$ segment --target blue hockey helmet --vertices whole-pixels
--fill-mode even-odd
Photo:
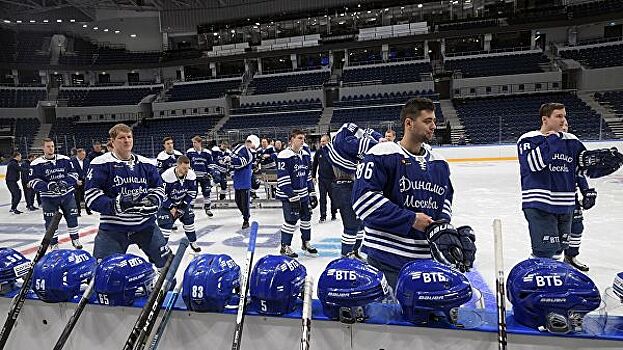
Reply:
[[[567,264],[555,260],[544,258],[536,258],[523,261],[513,267],[507,280],[507,295],[513,307],[514,318],[517,322],[536,329],[545,329],[553,333],[566,333],[581,330],[584,316],[599,307],[601,302],[601,296],[594,282],[587,276]]]
[[[223,312],[227,305],[235,305],[237,302],[237,292],[240,287],[240,268],[236,263],[229,255],[223,254],[216,255],[212,254],[203,254],[193,259],[186,269],[184,275],[182,297],[188,309],[193,311],[202,312]]]
[[[75,296],[80,294],[80,287],[83,282],[86,283],[92,278],[97,264],[95,259],[87,251],[80,249],[62,249],[60,250],[53,250],[41,258],[33,268],[32,286],[39,299],[46,302],[62,302],[69,301]]]
[[[146,294],[151,287],[153,280],[156,275],[153,265],[141,257],[131,254],[114,254],[114,255],[104,258],[97,267],[95,275],[95,283],[94,287],[98,300],[100,304],[116,306],[117,305],[129,306],[133,303],[138,292]]]
[[[613,290],[614,292],[621,300],[623,303],[623,272],[619,272],[616,276],[613,283]]]
[[[296,260],[285,256],[277,255],[267,255],[258,260],[252,272],[249,284],[251,305],[250,309],[262,314],[273,315],[282,315],[294,311],[298,303],[302,301],[302,295],[304,283],[307,273],[305,267]]]
[[[415,260],[403,266],[398,277],[396,289],[396,296],[401,306],[404,318],[413,323],[425,323],[435,319],[444,319],[451,323],[456,323],[458,316],[458,308],[472,299],[472,288],[466,276],[454,268],[432,260]]]
[[[22,254],[15,250],[10,248],[0,248],[0,284],[13,283],[17,279],[25,275],[29,270],[31,264],[29,259],[25,258]]]
[[[382,272],[374,267],[356,259],[348,258],[339,258],[329,263],[319,278],[317,293],[323,307],[324,314],[331,319],[338,319],[345,323],[351,323],[362,321],[368,317],[366,309],[368,304],[385,299],[389,294],[387,282]]]

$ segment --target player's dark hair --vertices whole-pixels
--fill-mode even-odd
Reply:
[[[190,164],[190,159],[185,155],[180,155],[182,156],[178,157],[177,162],[178,166],[180,164]]]
[[[19,155],[21,155],[21,152],[17,151],[14,151],[12,154],[12,158],[14,158],[18,156]]]
[[[162,143],[164,144],[168,141],[170,140],[173,141],[173,138],[170,136],[166,136],[165,138],[164,136]]]
[[[558,110],[563,109],[565,108],[564,104],[558,103],[545,103],[540,106],[539,112],[539,116],[541,117],[543,116],[550,117],[554,110]]]
[[[291,132],[290,136],[290,140],[295,137],[302,134],[303,135],[305,135],[305,132],[303,130],[299,129],[293,129]]]
[[[193,137],[192,140],[192,141],[201,142],[203,141],[202,137],[199,135],[197,135]]]
[[[42,141],[42,145],[44,145],[49,142],[55,143],[54,142],[54,140],[50,138],[44,138]]]
[[[403,107],[400,114],[401,120],[401,125],[404,127],[405,120],[408,118],[412,119],[416,119],[419,115],[422,110],[427,111],[434,112],[435,108],[434,104],[432,100],[427,98],[416,97],[409,100]]]

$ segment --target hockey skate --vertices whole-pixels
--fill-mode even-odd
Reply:
[[[342,255],[342,257],[350,258],[352,259],[356,259],[365,263],[367,263],[367,259],[361,255],[360,254],[358,250],[354,250],[356,251],[352,251],[345,255]]]
[[[288,245],[283,245],[282,243],[280,250],[280,254],[283,255],[287,256],[291,258],[297,258],[298,256],[298,254],[292,250],[292,248]]]
[[[76,249],[82,249],[83,247],[83,246],[78,238],[71,240],[72,246]]]
[[[577,258],[577,256],[573,256],[565,255],[564,258],[564,262],[572,266],[578,270],[584,272],[590,271],[589,270],[589,266],[584,263],[580,262]]]
[[[202,250],[201,247],[196,243],[198,242],[190,242],[190,248],[196,253],[202,252],[200,251]]]
[[[209,217],[213,217],[213,214],[210,208],[212,206],[208,205],[204,205],[204,210],[207,216]]]
[[[59,250],[60,248],[58,243],[54,243],[56,244],[50,244],[50,246],[49,246],[51,251],[55,250]]]
[[[307,242],[303,242],[301,249],[308,254],[315,255],[319,254],[318,253],[318,250],[314,247],[311,245],[309,241],[305,241]]]

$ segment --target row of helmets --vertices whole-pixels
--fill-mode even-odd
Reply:
[[[442,320],[452,323],[457,322],[459,308],[479,294],[464,275],[457,270],[431,260],[416,260],[404,266],[400,272],[395,293],[390,290],[382,273],[377,269],[356,259],[340,258],[330,262],[322,273],[318,282],[318,294],[324,314],[328,317],[346,322],[362,321],[371,315],[370,306],[379,302],[393,301],[394,293],[406,321],[418,324]],[[513,306],[513,319],[524,325],[557,333],[581,330],[583,317],[600,306],[602,298],[591,278],[565,264],[551,259],[528,259],[513,267],[507,280],[507,296]],[[90,254],[83,250],[56,250],[45,255],[35,266],[33,273],[32,288],[41,300],[48,302],[61,302],[68,301],[80,294],[82,284],[95,277],[94,291],[99,303],[110,305],[131,305],[137,296],[148,294],[156,276],[154,266],[142,258],[131,254],[117,254],[104,259],[98,264]],[[204,254],[194,258],[184,273],[182,297],[189,310],[200,312],[221,312],[226,309],[237,307],[240,284],[240,268],[230,256],[223,254]],[[249,283],[250,309],[260,314],[281,315],[295,311],[302,304],[303,287],[307,272],[301,263],[288,257],[268,255],[258,260],[253,269]],[[31,262],[18,252],[9,248],[0,248],[0,287],[10,287],[28,271]],[[623,273],[618,273],[613,287],[607,290],[619,304],[623,301]]]

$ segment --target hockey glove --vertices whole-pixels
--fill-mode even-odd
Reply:
[[[153,215],[157,213],[160,205],[160,198],[153,194],[149,194],[143,198],[140,202],[139,206],[133,208],[130,210],[135,210],[137,214],[144,216],[148,216]]]
[[[449,223],[443,220],[432,222],[426,229],[426,236],[429,243],[430,244],[431,254],[436,261],[465,271],[466,267],[464,266],[465,256],[460,236],[456,229]]]
[[[309,197],[309,205],[312,210],[316,208],[318,205],[318,200],[314,193]]]
[[[61,181],[58,181],[58,184],[60,192],[66,192],[70,187],[69,183],[63,180],[59,180]]]
[[[586,210],[590,209],[594,206],[596,201],[597,193],[595,189],[588,189],[584,191],[582,191],[583,200],[582,198],[582,208]]]
[[[462,226],[457,229],[461,241],[463,252],[463,268],[466,270],[460,269],[463,272],[468,271],[472,267],[475,260],[476,252],[477,250],[475,244],[476,237],[473,229],[469,226]]]
[[[619,153],[617,148],[613,147],[608,149],[586,150],[579,153],[578,160],[578,166],[583,170],[597,170],[602,172],[601,176],[609,175],[619,169],[623,164],[623,154]]]
[[[174,221],[180,218],[185,215],[185,210],[179,207],[177,209],[176,207],[175,215],[172,216]]]
[[[300,215],[301,209],[301,203],[300,199],[298,199],[294,201],[290,201],[291,211],[292,214],[297,216]]]
[[[124,213],[129,213],[131,208],[135,207],[135,206],[139,205],[138,200],[138,196],[130,194],[119,194],[115,199],[114,205],[114,209],[117,214]]]
[[[47,184],[47,187],[48,191],[56,193],[60,193],[61,191],[59,184],[56,182],[52,181]]]

